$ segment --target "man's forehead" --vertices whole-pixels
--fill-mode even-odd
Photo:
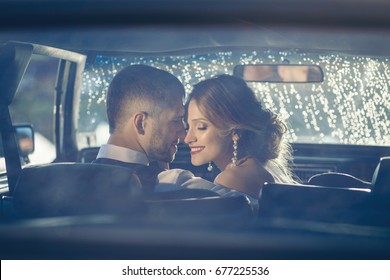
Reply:
[[[179,109],[183,111],[184,113],[184,104],[182,100],[178,98],[176,99],[170,104],[172,104],[172,108],[173,106],[176,110],[180,110]]]
[[[179,107],[175,110],[176,117],[177,116],[179,118],[183,118],[185,113],[185,110],[183,105]]]

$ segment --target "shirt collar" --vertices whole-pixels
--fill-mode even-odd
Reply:
[[[147,157],[144,153],[127,148],[114,145],[110,144],[105,144],[100,147],[99,152],[97,156],[97,158],[106,158],[110,159],[117,160],[128,163],[136,163],[145,165],[149,165],[149,162]]]

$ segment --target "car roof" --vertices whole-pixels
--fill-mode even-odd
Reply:
[[[138,52],[147,53],[185,51],[190,52],[190,50],[202,48],[245,47],[259,48],[300,49],[321,52],[333,52],[381,56],[388,56],[390,52],[390,39],[389,32],[383,31],[367,31],[359,32],[352,30],[335,31],[330,29],[305,29],[297,27],[252,27],[248,28],[244,26],[224,27],[214,26],[210,28],[200,27],[189,27],[185,29],[181,27],[167,26],[152,27],[148,25],[136,28],[129,27],[74,29],[65,28],[56,30],[40,29],[9,33],[9,32],[0,33],[0,40],[4,42],[8,39],[29,42],[77,51],[116,52]]]
[[[97,23],[107,23],[111,24],[124,23],[153,23],[157,22],[174,23],[227,23],[247,21],[260,23],[275,22],[292,24],[293,22],[306,24],[349,25],[365,24],[369,21],[371,25],[382,25],[389,20],[387,10],[390,4],[385,0],[319,0],[315,1],[305,0],[129,0],[125,1],[121,0],[73,0],[69,1],[63,0],[0,0],[3,10],[2,21],[8,20],[8,24],[22,24],[28,22],[30,26],[50,22],[54,24],[64,24],[69,25],[73,23],[87,25]],[[70,19],[70,14],[75,15]],[[40,15],[45,17],[36,17]]]
[[[325,50],[383,56],[389,55],[390,31],[389,2],[382,0],[369,1],[365,0],[318,1],[296,0],[207,0],[172,0],[158,1],[154,0],[112,1],[103,0],[97,1],[78,0],[68,1],[31,1],[26,0],[12,1],[0,0],[0,41],[4,42],[7,38],[80,51],[92,50],[97,51],[158,52],[184,50],[191,48],[207,48],[219,46],[255,46],[259,48],[302,48],[321,51]]]

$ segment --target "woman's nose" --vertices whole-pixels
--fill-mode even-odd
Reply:
[[[187,144],[189,144],[195,141],[195,139],[192,133],[192,131],[190,128],[187,132],[186,137],[185,135],[184,142]]]

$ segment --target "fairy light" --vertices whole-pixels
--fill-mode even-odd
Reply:
[[[93,64],[87,66],[83,76],[80,105],[79,132],[92,132],[100,122],[106,121],[105,104],[107,88],[114,75],[124,67],[130,64],[147,64],[167,71],[175,75],[183,84],[187,94],[191,92],[193,85],[200,81],[219,74],[232,74],[234,66],[240,64],[267,64],[280,63],[287,60],[292,64],[313,64],[320,65],[323,69],[325,77],[322,83],[291,84],[281,83],[266,83],[247,82],[266,108],[270,108],[288,123],[289,129],[289,140],[297,142],[332,143],[338,143],[372,145],[390,145],[390,60],[366,57],[350,56],[338,54],[328,54],[324,55],[305,53],[295,50],[279,51],[267,50],[261,51],[256,50],[244,52],[227,51],[194,55],[135,57],[117,57],[97,56]]]

